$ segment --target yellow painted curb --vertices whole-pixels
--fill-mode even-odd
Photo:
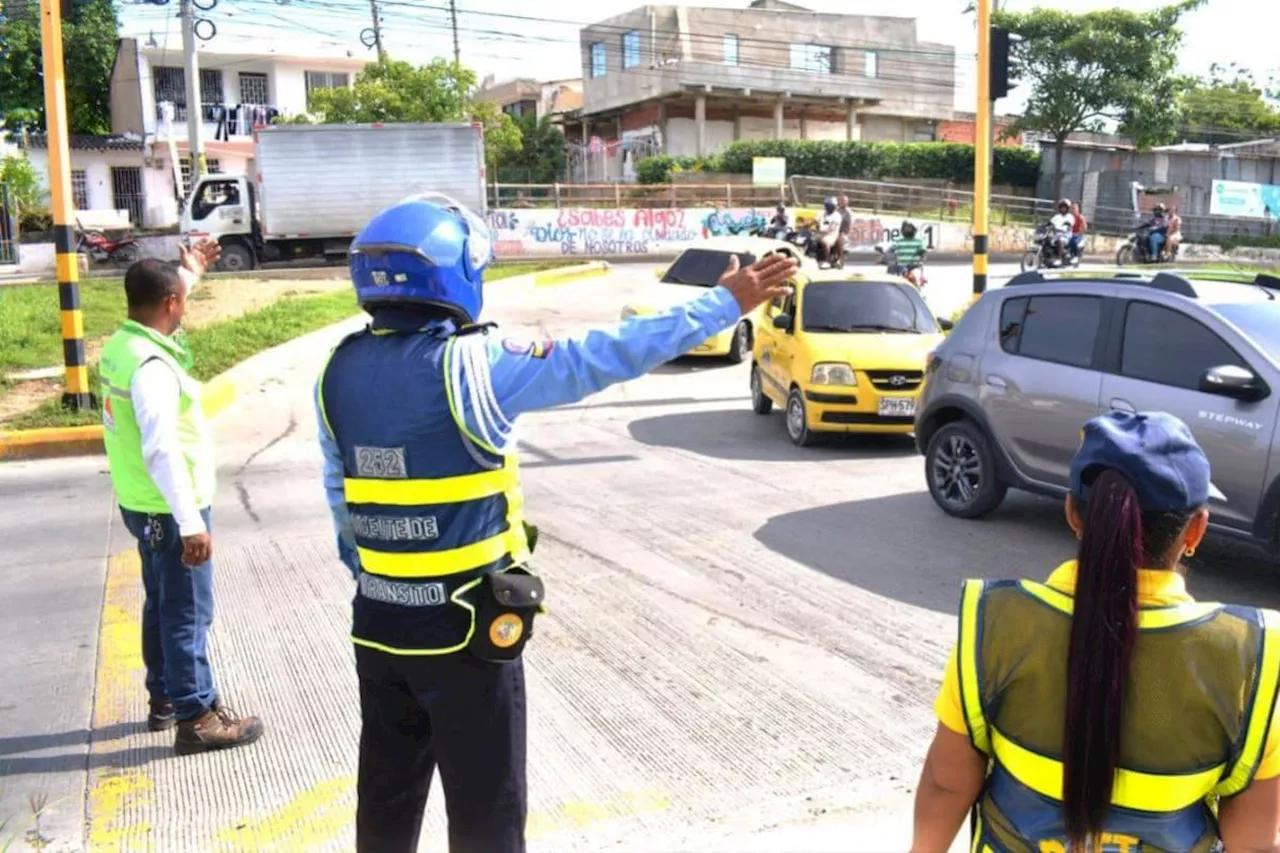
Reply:
[[[9,431],[0,431],[0,461],[57,458],[88,455],[101,455],[104,451],[102,425]],[[223,373],[204,385],[202,404],[207,418],[214,419],[233,405],[239,395],[239,388]]]
[[[563,283],[569,281],[598,276],[606,274],[611,268],[609,263],[605,261],[594,261],[588,263],[543,271],[535,273],[533,280],[534,286],[545,286]]]

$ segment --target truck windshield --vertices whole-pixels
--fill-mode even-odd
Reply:
[[[679,256],[675,262],[669,267],[661,279],[662,283],[670,283],[708,287],[714,287],[727,268],[731,255],[736,254],[741,266],[745,267],[755,263],[756,259],[752,254],[703,249],[689,249]]]
[[[938,329],[931,313],[917,293],[909,286],[886,282],[851,282],[817,282],[806,285],[801,293],[803,330],[814,332],[890,332],[920,334],[936,333]]]

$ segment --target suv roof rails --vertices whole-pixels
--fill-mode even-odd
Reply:
[[[1149,279],[1137,272],[1095,273],[1084,271],[1073,271],[1075,275],[1065,275],[1048,280],[1040,270],[1030,270],[1014,276],[1004,287],[1079,280],[1083,283],[1092,282],[1100,284],[1115,283],[1147,287],[1196,299],[1197,293],[1189,280],[1175,273],[1161,272]],[[1276,284],[1280,287],[1280,278]]]

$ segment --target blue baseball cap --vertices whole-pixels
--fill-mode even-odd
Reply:
[[[1103,469],[1111,468],[1121,474],[1134,486],[1142,511],[1184,511],[1199,508],[1211,499],[1226,500],[1225,496],[1211,483],[1209,461],[1186,424],[1174,416],[1164,412],[1126,413],[1113,411],[1090,420],[1084,427],[1082,445],[1072,461],[1070,469],[1070,491],[1078,500],[1087,501],[1091,483]]]

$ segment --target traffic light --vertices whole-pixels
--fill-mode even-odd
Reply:
[[[994,101],[1008,96],[1010,89],[1010,31],[993,26],[991,30],[989,59],[990,63],[990,100]]]

